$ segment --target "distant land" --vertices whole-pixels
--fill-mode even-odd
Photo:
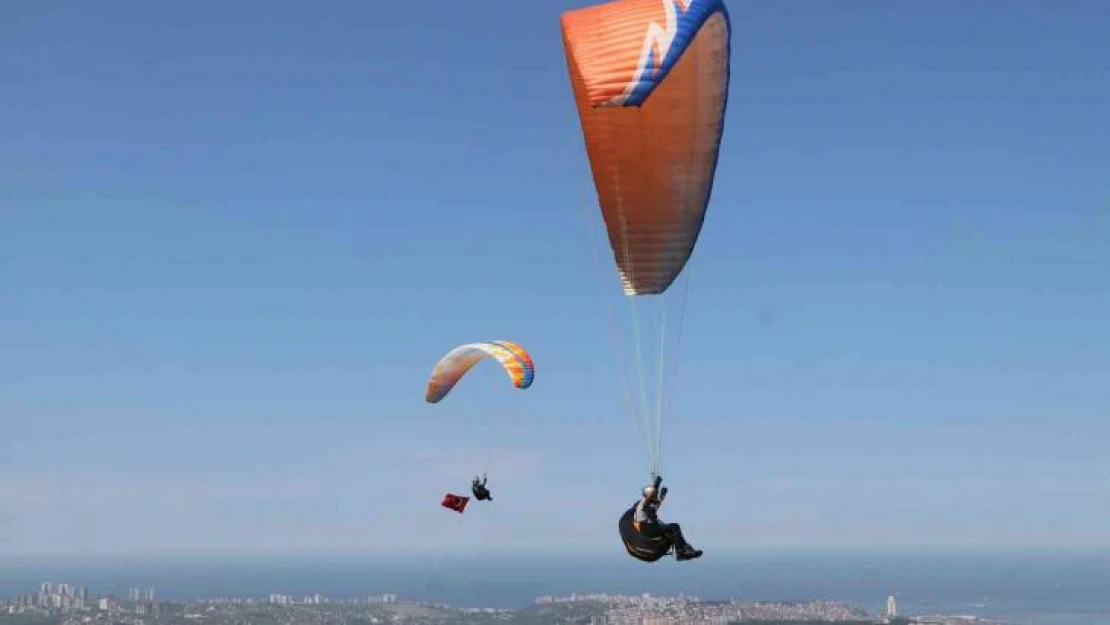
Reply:
[[[184,602],[155,600],[154,589],[131,588],[125,598],[94,595],[87,588],[64,583],[55,585],[46,581],[34,592],[10,598],[0,606],[0,625],[373,625],[377,624],[506,625],[572,624],[577,625],[660,625],[667,622],[691,625],[912,625],[999,625],[1003,622],[975,617],[942,616],[925,618],[878,617],[858,606],[836,601],[735,601],[703,600],[696,597],[666,597],[595,594],[537,597],[533,606],[517,609],[465,608],[405,599],[394,593],[335,601],[317,594],[300,598],[275,593],[263,598],[213,598]]]
[[[819,622],[874,622],[886,613],[887,596],[895,595],[899,613],[923,622],[982,623],[1013,623],[1023,625],[1110,625],[1110,559],[1103,554],[843,553],[783,554],[750,552],[740,557],[714,554],[688,567],[665,561],[662,566],[646,566],[629,558],[523,555],[510,558],[480,557],[463,549],[461,554],[398,557],[357,555],[180,557],[0,557],[0,618],[0,625],[16,623],[67,623],[41,608],[62,608],[63,596],[81,597],[86,625],[99,624],[99,600],[145,602],[152,587],[158,592],[148,601],[171,611],[194,605],[250,604],[263,612],[273,610],[285,616],[269,622],[327,624],[327,611],[356,600],[393,593],[407,604],[438,611],[435,618],[407,622],[469,622],[493,613],[499,622],[520,622],[529,615],[569,609],[564,605],[541,607],[542,597],[577,597],[572,612],[584,612],[605,623],[587,597],[675,597],[718,611],[708,623],[809,620]],[[788,612],[736,614],[736,606],[795,606],[805,604],[846,607],[858,611],[843,615],[824,612],[799,616]],[[135,625],[182,624],[207,625],[200,617],[155,621],[153,613],[120,612],[120,622]],[[34,598],[47,583],[59,597],[44,607]],[[354,613],[341,616],[337,623],[374,623]],[[968,615],[967,619],[926,619],[924,615]],[[66,580],[88,588],[61,591]],[[326,594],[321,604],[304,600]],[[452,613],[467,615],[463,620],[449,620]]]

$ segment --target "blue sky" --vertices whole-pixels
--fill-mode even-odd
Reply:
[[[417,549],[466,548],[474,536],[498,549],[618,547],[613,524],[644,479],[642,447],[622,399],[583,206],[593,196],[563,59],[557,15],[584,2],[530,2],[478,10],[461,3],[248,2],[45,4],[0,7],[0,435],[0,553]],[[781,3],[730,2],[734,30],[730,105],[713,199],[695,257],[675,412],[665,454],[672,493],[666,510],[702,548],[948,545],[1110,545],[1110,414],[1110,219],[1109,18],[1096,2]],[[479,368],[440,406],[423,404],[424,383],[435,360],[454,344],[497,338],[519,340],[536,357],[537,381],[527,393],[512,391],[494,367]],[[496,501],[458,517],[437,507],[444,491],[464,489],[476,453],[488,460]],[[537,543],[536,526],[564,528]]]

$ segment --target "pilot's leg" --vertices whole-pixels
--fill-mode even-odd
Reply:
[[[685,560],[697,558],[701,556],[703,552],[694,548],[687,543],[679,525],[677,524],[668,524],[667,527],[675,547],[675,555],[678,560]]]
[[[671,539],[671,536],[667,525],[648,523],[642,523],[640,526],[640,534],[647,538],[652,539],[662,538]]]
[[[674,545],[677,550],[682,551],[687,550],[689,546],[684,537],[679,524],[675,523],[669,523],[664,526],[664,533],[672,540]]]

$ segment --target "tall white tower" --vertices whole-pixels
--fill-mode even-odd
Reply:
[[[886,601],[886,607],[885,616],[888,620],[897,617],[897,603],[894,594],[889,594]]]

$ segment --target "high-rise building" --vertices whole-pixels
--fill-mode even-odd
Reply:
[[[892,619],[897,617],[897,603],[894,594],[889,594],[886,603],[886,610],[884,615],[886,619]]]

